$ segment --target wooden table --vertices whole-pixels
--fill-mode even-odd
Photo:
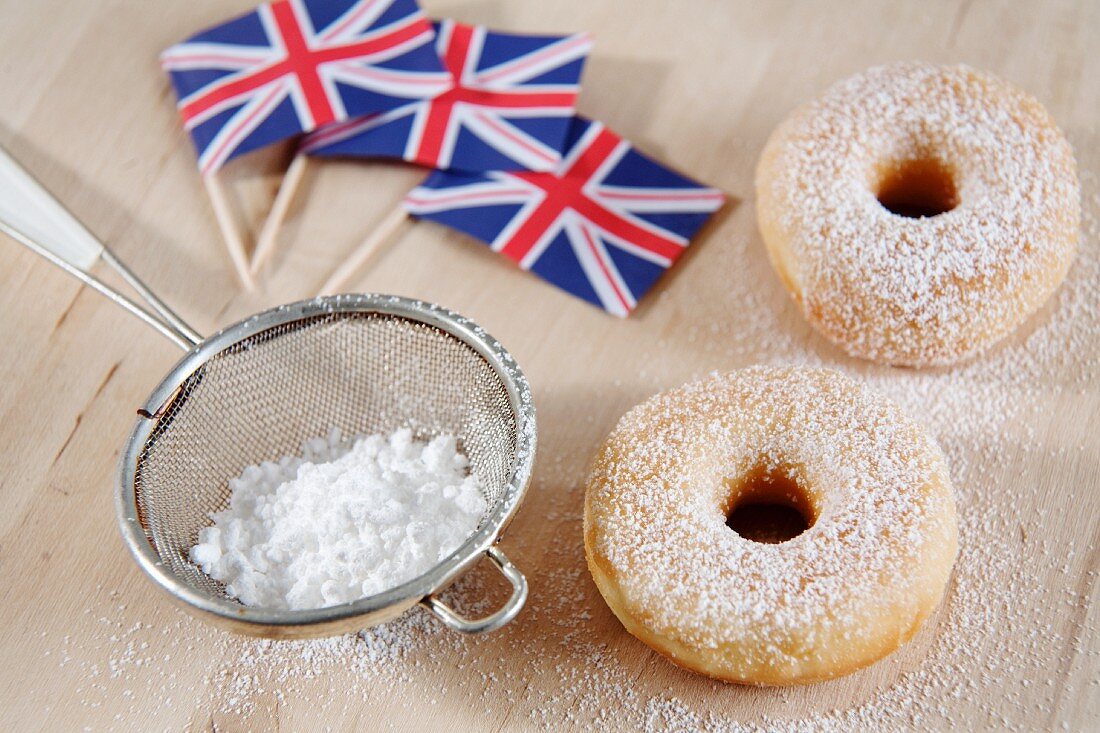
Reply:
[[[0,614],[0,729],[404,729],[649,728],[768,725],[868,729],[1100,729],[1100,648],[1097,607],[1100,393],[1097,244],[1100,83],[1100,4],[1086,0],[1055,2],[745,2],[424,0],[429,12],[507,29],[593,32],[597,41],[579,106],[653,154],[731,195],[733,201],[631,319],[621,322],[526,275],[474,242],[427,223],[409,227],[352,286],[429,299],[469,314],[505,343],[527,371],[539,409],[540,447],[532,490],[503,546],[532,582],[529,606],[509,628],[480,640],[459,639],[418,612],[387,631],[328,647],[262,648],[190,620],[143,576],[119,541],[112,502],[115,466],[136,407],[179,355],[171,345],[117,308],[10,240],[0,241]],[[696,376],[760,361],[831,364],[870,381],[928,421],[951,458],[963,524],[963,551],[947,606],[908,647],[878,665],[840,681],[798,689],[758,690],[718,685],[672,667],[624,632],[605,607],[584,569],[580,535],[583,470],[596,444],[630,404]],[[995,352],[959,370],[917,373],[856,364],[814,334],[795,311],[766,263],[753,216],[752,166],[769,131],[791,109],[837,79],[876,63],[912,58],[973,64],[1009,79],[1043,100],[1075,145],[1084,185],[1085,220],[1081,260],[1059,298]],[[172,42],[250,2],[3,1],[0,28],[0,141],[202,333],[272,304],[306,297],[422,174],[402,165],[329,162],[312,165],[259,291],[245,295],[237,287],[155,55]],[[269,156],[231,168],[236,202],[253,231],[263,217],[286,159]],[[467,599],[492,586],[488,573],[464,583]]]

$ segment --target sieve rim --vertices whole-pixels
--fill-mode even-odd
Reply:
[[[358,622],[360,628],[392,619],[419,601],[445,588],[499,540],[529,488],[537,440],[535,410],[529,384],[516,362],[502,344],[473,321],[449,309],[429,302],[392,295],[372,293],[323,296],[270,308],[224,328],[191,348],[156,386],[140,409],[119,464],[116,497],[117,520],[124,542],[141,568],[154,582],[187,608],[217,623],[224,622],[236,630],[266,636],[290,637],[311,635],[309,628],[322,627],[333,634],[356,626],[347,622]],[[479,528],[460,547],[425,573],[384,592],[339,605],[307,610],[284,610],[250,607],[201,591],[180,580],[161,559],[140,520],[137,502],[137,464],[147,441],[184,382],[212,358],[248,338],[275,327],[318,316],[342,313],[391,315],[435,327],[465,344],[486,360],[504,385],[516,424],[516,450],[501,500]]]

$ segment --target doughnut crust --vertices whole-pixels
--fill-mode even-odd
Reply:
[[[687,385],[653,397],[625,414],[596,456],[586,487],[584,538],[588,567],[607,604],[631,634],[683,667],[730,682],[764,685],[807,683],[844,675],[884,657],[910,638],[941,601],[957,551],[956,511],[945,458],[924,429],[904,416],[894,404],[839,373],[824,369],[754,367]],[[762,472],[782,473],[796,485],[814,522],[805,532],[781,544],[765,544],[744,538],[725,525],[729,511],[745,497],[747,479]]]
[[[1079,183],[1072,149],[1046,110],[1034,98],[1003,81],[965,66],[943,67],[920,63],[905,63],[870,69],[833,85],[822,97],[799,108],[771,134],[756,169],[756,211],[760,230],[776,272],[812,326],[851,355],[881,363],[919,367],[952,364],[983,351],[1017,327],[1047,300],[1064,278],[1076,252],[1080,217]],[[902,187],[949,186],[952,208],[938,215],[913,218],[893,213],[883,204],[885,190],[906,166],[919,169]],[[938,184],[920,171],[944,178]],[[910,190],[911,197],[929,194]]]

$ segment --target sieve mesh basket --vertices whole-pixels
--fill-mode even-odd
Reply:
[[[432,596],[486,552],[516,585],[515,602],[522,577],[493,545],[517,506],[529,479],[534,447],[534,415],[527,383],[509,355],[474,323],[437,306],[390,296],[355,295],[323,298],[273,309],[230,327],[194,348],[162,382],[140,413],[120,470],[120,518],[131,549],[156,580],[178,598],[237,629],[267,636],[313,636],[382,622],[423,599],[452,626],[468,631],[486,630],[452,613]],[[308,611],[267,610],[242,606],[187,558],[211,512],[228,506],[229,480],[250,465],[301,453],[302,443],[337,429],[346,439],[408,427],[421,439],[445,433],[455,435],[484,491],[488,509],[477,532],[433,570],[390,591],[349,604]],[[485,628],[495,628],[519,611],[517,606],[508,618],[492,620]]]

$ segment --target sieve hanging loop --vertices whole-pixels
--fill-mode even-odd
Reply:
[[[481,633],[495,630],[511,621],[523,607],[528,593],[527,581],[523,575],[497,546],[493,545],[487,549],[485,554],[513,586],[512,594],[500,609],[480,619],[469,619],[457,613],[432,593],[427,596],[420,602],[436,615],[441,621],[452,629],[466,633]]]

